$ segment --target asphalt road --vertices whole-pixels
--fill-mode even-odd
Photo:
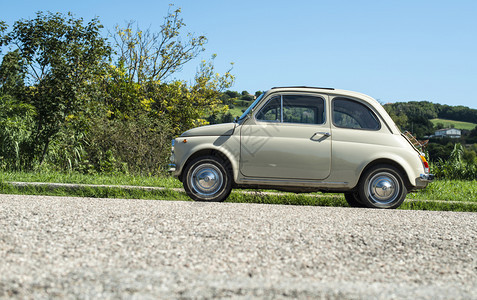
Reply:
[[[165,298],[310,298],[339,299],[477,299],[477,213],[468,213],[385,210],[220,203],[199,203],[179,201],[157,201],[0,195],[0,298],[125,298],[150,299]]]

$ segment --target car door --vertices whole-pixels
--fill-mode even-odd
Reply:
[[[331,165],[331,147],[330,124],[327,115],[327,96],[319,94],[301,94],[286,93],[282,94],[275,94],[264,100],[265,102],[241,128],[240,170],[243,175],[249,177],[294,179],[323,179],[329,176]]]

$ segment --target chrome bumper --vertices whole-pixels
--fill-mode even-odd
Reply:
[[[174,173],[176,170],[176,164],[168,164],[169,169],[168,170],[169,173]]]
[[[423,181],[429,182],[434,180],[435,176],[434,174],[420,174],[420,179]]]

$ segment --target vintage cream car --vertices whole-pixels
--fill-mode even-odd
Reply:
[[[224,201],[229,195],[232,188],[262,188],[296,192],[342,192],[352,207],[396,208],[403,202],[408,192],[425,188],[432,179],[426,159],[399,130],[382,106],[373,98],[356,92],[327,88],[297,87],[271,88],[263,94],[233,123],[204,126],[189,130],[173,140],[172,162],[170,171],[182,182],[187,193],[193,199],[199,201]]]

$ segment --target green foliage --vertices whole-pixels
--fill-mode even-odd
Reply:
[[[143,31],[129,23],[125,28],[116,28],[115,34],[111,36],[115,48],[111,49],[108,42],[100,33],[102,26],[97,18],[86,23],[80,18],[75,18],[72,14],[48,13],[39,12],[34,18],[16,21],[8,33],[6,23],[0,22],[0,50],[8,50],[0,63],[0,140],[0,170],[50,170],[74,171],[88,174],[111,173],[158,174],[163,171],[169,157],[171,137],[196,126],[207,124],[206,117],[218,115],[231,120],[230,114],[225,114],[228,104],[223,102],[221,91],[230,87],[234,79],[229,70],[223,76],[215,72],[213,61],[202,61],[193,82],[189,84],[182,80],[164,81],[201,53],[207,40],[205,36],[195,36],[190,33],[184,33],[185,24],[180,16],[180,9],[175,9],[167,14],[159,32]]]
[[[228,90],[223,93],[228,96],[230,98],[238,98],[242,95],[241,94],[235,91],[232,91]]]
[[[409,131],[421,139],[425,135],[429,135],[433,132],[434,126],[429,120],[437,117],[437,108],[435,104],[426,101],[414,102],[403,103],[397,102],[398,103],[385,104],[384,107],[391,117],[402,131]]]
[[[467,107],[461,106],[438,105],[439,108],[438,117],[444,119],[451,120],[455,120],[472,123],[477,123],[477,109],[471,109]]]
[[[463,159],[465,151],[461,144],[457,143],[454,147],[448,159],[444,160],[440,158],[437,162],[432,165],[432,170],[438,179],[446,179],[477,180],[477,164],[475,164],[475,156],[469,158],[473,161],[466,161]]]
[[[189,197],[184,193],[182,193],[169,189],[152,189],[130,188],[107,186],[75,186],[77,187],[61,186],[33,185],[17,186],[0,182],[0,194],[21,194],[38,195],[61,196],[90,197],[88,198],[110,198],[133,199],[145,199],[168,200],[174,200],[191,201]]]
[[[216,73],[212,62],[202,61],[193,85],[189,86],[184,81],[175,81],[168,84],[160,84],[152,82],[147,85],[147,99],[154,99],[151,102],[151,111],[158,116],[166,118],[173,127],[173,134],[177,135],[191,128],[207,124],[206,116],[226,112],[228,108],[222,104],[220,91],[231,86],[234,79],[229,70],[223,75]]]
[[[0,47],[4,44],[4,39],[3,35],[6,30],[8,27],[4,21],[0,20]],[[0,49],[0,54],[2,53],[1,48]]]
[[[25,75],[25,66],[18,49],[8,53],[4,56],[1,64],[0,65],[0,94],[7,94],[20,96],[24,85]]]
[[[143,31],[138,27],[133,30],[134,22],[128,23],[125,28],[116,27],[116,31],[113,37],[117,54],[119,57],[118,61],[126,67],[126,72],[130,81],[134,81],[139,83],[153,81],[163,81],[176,71],[180,71],[183,65],[195,58],[200,53],[205,50],[204,46],[208,39],[204,36],[197,37],[190,33],[185,35],[181,32],[185,24],[180,16],[181,9],[179,8],[168,14],[165,18],[160,32],[152,32],[148,29]]]
[[[436,129],[450,128],[454,128],[466,130],[470,130],[474,129],[477,125],[477,124],[473,123],[459,121],[453,120],[448,120],[442,119],[436,118],[438,119],[431,119],[430,121],[435,125]]]
[[[107,111],[106,112],[108,118],[127,118],[141,112],[145,109],[144,104],[146,101],[142,85],[131,80],[123,63],[120,62],[118,66],[111,65],[107,66],[107,72],[102,81],[102,88],[105,92],[102,100]]]
[[[100,33],[101,26],[98,19],[91,20],[88,24],[84,24],[82,19],[75,19],[72,14],[65,15],[39,12],[34,19],[16,21],[12,30],[4,38],[5,44],[17,48],[11,56],[16,56],[16,60],[23,62],[25,82],[28,86],[23,91],[24,102],[32,105],[36,109],[35,120],[35,129],[32,135],[30,161],[38,160],[40,165],[48,151],[49,144],[68,119],[87,110],[90,97],[91,84],[103,71],[104,62],[111,50]],[[8,61],[4,59],[3,66]]]
[[[44,172],[0,171],[0,181],[9,182],[32,182],[55,183],[85,184],[98,185],[121,185],[132,186],[153,187],[176,188],[182,188],[182,183],[178,180],[169,176],[162,176],[131,174],[124,174],[120,173],[114,174],[86,174],[78,172],[64,172],[52,170],[48,172]]]
[[[229,111],[224,114],[216,114],[210,115],[207,119],[207,121],[210,123],[208,124],[213,124],[230,123],[234,121],[234,117],[229,110]]]
[[[20,102],[8,95],[0,96],[0,169],[20,170],[28,166],[28,154],[30,150],[31,133],[33,129],[33,120],[35,116],[35,111],[33,106]]]
[[[415,135],[421,138],[425,135],[429,135],[434,133],[435,125],[439,123],[443,124],[437,127],[450,127],[453,123],[458,129],[460,125],[465,126],[461,129],[470,129],[468,124],[463,124],[459,122],[477,123],[477,110],[461,106],[453,106],[437,104],[425,101],[412,101],[407,103],[401,102],[393,103],[384,105],[384,107],[396,124],[400,127],[402,131],[410,131]]]
[[[0,34],[4,34],[2,33],[7,29],[7,25],[6,25],[5,21],[1,21],[0,19]]]
[[[415,192],[408,195],[407,199],[426,200],[436,200],[449,201],[460,202],[464,201],[469,202],[473,202],[477,205],[477,191],[476,187],[477,181],[473,180],[436,180],[431,182],[426,189]]]
[[[90,173],[112,173],[117,172],[150,175],[157,175],[163,173],[167,165],[170,154],[170,143],[171,129],[168,123],[159,120],[143,114],[144,115],[136,115],[134,119],[101,119],[95,120],[87,140],[87,144],[85,147],[86,156],[81,167],[83,172]]]
[[[220,92],[232,85],[234,79],[229,70],[223,75],[216,73],[212,62],[215,54],[210,62],[202,61],[193,84],[189,85],[185,81],[175,80],[168,83],[163,81],[175,72],[181,70],[182,66],[196,57],[202,51],[207,40],[204,36],[196,37],[188,32],[184,40],[182,32],[185,25],[180,15],[180,9],[176,9],[165,17],[160,32],[154,33],[149,30],[133,29],[133,23],[127,24],[126,28],[117,28],[114,37],[118,58],[116,66],[110,68],[104,83],[107,91],[106,101],[109,116],[130,118],[139,112],[145,112],[151,116],[165,121],[171,125],[172,129],[171,135],[177,135],[193,127],[208,124],[207,117],[218,114],[223,114],[227,109],[222,100]]]
[[[143,199],[180,200],[190,201],[186,194],[173,188],[181,187],[180,181],[169,177],[134,176],[128,175],[83,175],[76,173],[63,174],[54,172],[44,173],[0,173],[0,193],[18,194],[23,193],[45,195],[94,197],[107,197]],[[431,183],[428,188],[408,195],[408,199],[401,205],[400,209],[448,211],[477,211],[477,191],[475,187],[476,181],[461,181],[457,180],[447,181],[438,180]],[[342,194],[325,194],[317,193],[307,194],[279,193],[254,190],[255,191],[233,191],[227,201],[242,203],[258,203],[290,205],[333,206],[348,206]],[[27,185],[21,186],[9,184],[8,181],[42,182],[54,182],[92,184],[96,185],[68,186]],[[94,186],[107,184],[115,186]],[[127,187],[121,187],[116,185],[127,185]]]

